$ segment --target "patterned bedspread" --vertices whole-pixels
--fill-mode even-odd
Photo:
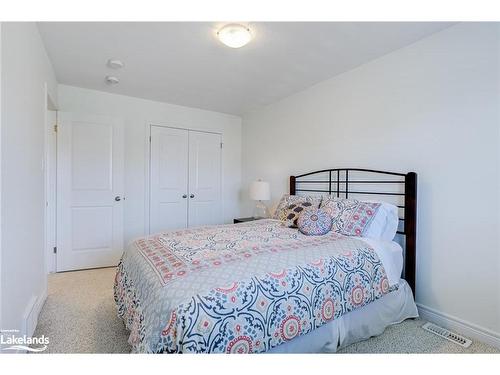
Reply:
[[[363,241],[331,232],[324,236],[304,236],[296,229],[284,227],[278,220],[260,220],[243,224],[212,226],[162,233],[134,241],[125,252],[117,270],[114,293],[119,315],[130,331],[129,341],[134,352],[149,353],[171,352],[180,353],[192,352],[235,353],[263,352],[316,328],[346,313],[371,302],[389,292],[389,284],[383,267],[375,252]]]

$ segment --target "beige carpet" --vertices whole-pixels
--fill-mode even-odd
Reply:
[[[48,298],[41,312],[35,336],[44,335],[50,340],[46,353],[127,353],[131,350],[127,342],[128,335],[121,320],[117,317],[113,297],[114,268],[90,270],[55,274],[49,276]],[[382,335],[352,345],[342,350],[341,353],[500,353],[500,350],[476,341],[467,349],[440,338],[422,329],[423,320],[407,320],[399,325],[389,327]]]

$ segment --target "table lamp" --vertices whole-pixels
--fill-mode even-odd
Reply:
[[[250,199],[251,199],[257,202],[254,208],[253,215],[254,218],[268,218],[268,211],[266,206],[263,201],[270,201],[270,186],[268,182],[263,181],[259,179],[260,180],[254,181],[251,183],[249,191]]]

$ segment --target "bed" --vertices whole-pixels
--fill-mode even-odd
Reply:
[[[415,290],[416,209],[416,174],[412,172],[405,174],[373,170],[344,168],[317,171],[290,177],[290,195],[313,194],[347,198],[359,195],[393,197],[401,213],[398,242],[379,239],[348,236],[331,231],[322,236],[307,236],[275,219],[266,219],[246,223],[193,228],[156,234],[133,241],[124,253],[117,270],[114,291],[118,312],[130,333],[129,342],[134,353],[283,353],[333,352],[345,346],[381,333],[388,326],[418,315],[413,297]]]

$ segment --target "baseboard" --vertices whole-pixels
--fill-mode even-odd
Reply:
[[[38,318],[42,308],[46,300],[47,296],[47,291],[45,287],[42,292],[38,297],[34,296],[31,298],[27,306],[23,315],[22,327],[21,328],[20,336],[26,335],[26,337],[32,337],[35,331],[36,327],[38,323]],[[19,353],[22,351],[16,351]]]
[[[443,313],[424,305],[417,303],[419,314],[421,319],[429,321],[443,327],[490,345],[500,349],[500,334],[453,316]]]
[[[47,298],[47,290],[48,289],[44,288],[39,296],[32,296],[26,306],[25,310],[23,314],[20,331],[16,332],[15,336],[20,337],[33,337],[38,321],[39,316],[45,302]],[[26,350],[17,349],[17,350],[9,352],[13,354],[17,353],[19,354],[26,353]]]
[[[33,295],[30,299],[26,306],[25,310],[23,314],[21,329],[20,336],[25,336],[23,335],[29,336],[29,333],[33,324],[33,321],[35,314],[37,302],[37,297]]]
[[[45,287],[42,292],[38,297],[34,306],[30,319],[31,324],[28,328],[27,333],[28,336],[32,337],[34,333],[38,323],[38,319],[41,311],[47,298],[47,290]]]

